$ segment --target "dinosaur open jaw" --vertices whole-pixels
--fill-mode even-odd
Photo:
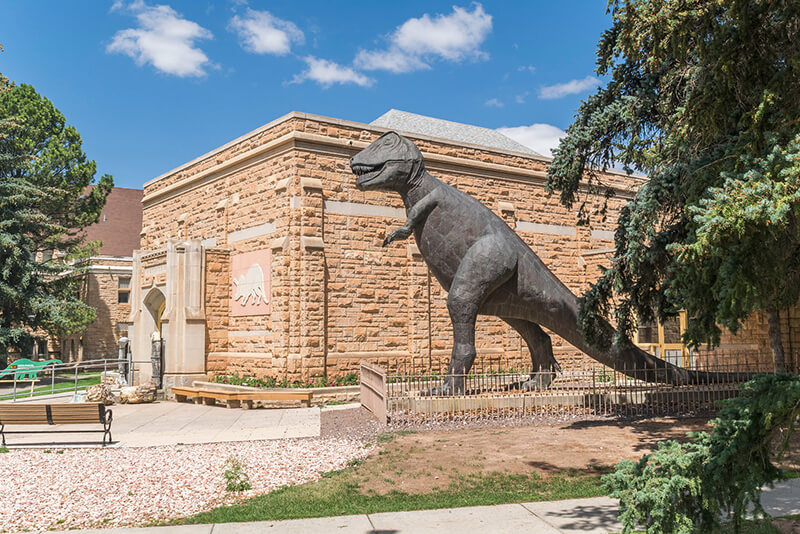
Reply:
[[[376,166],[372,166],[363,164],[352,164],[351,167],[352,172],[358,176],[356,183],[357,188],[362,189],[369,186],[371,182],[381,174],[385,164],[381,164]]]

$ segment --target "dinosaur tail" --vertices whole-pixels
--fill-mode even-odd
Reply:
[[[587,343],[579,332],[574,332],[573,336],[565,337],[569,342],[597,361],[614,369],[629,377],[649,382],[666,383],[674,385],[703,384],[744,380],[751,378],[753,373],[700,371],[683,368],[668,362],[653,355],[628,342],[613,344],[606,350],[591,346]],[[610,324],[604,323],[610,334],[614,331]]]

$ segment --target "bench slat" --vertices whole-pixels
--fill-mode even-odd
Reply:
[[[0,405],[0,423],[7,424],[69,424],[102,423],[106,408],[101,403],[87,403],[89,404],[17,405]],[[48,409],[51,413],[48,420]]]
[[[100,403],[88,403],[84,404],[72,404],[50,405],[53,424],[71,424],[94,423],[102,423],[105,412],[105,407]]]
[[[310,391],[248,391],[246,392],[182,386],[182,387],[172,387],[172,393],[184,397],[205,398],[228,401],[246,401],[269,400],[298,400],[310,403],[314,393]]]
[[[0,423],[5,425],[12,424],[48,424],[46,405],[0,405]]]

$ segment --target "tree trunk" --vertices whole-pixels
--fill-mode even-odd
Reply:
[[[786,368],[785,355],[781,335],[779,311],[775,308],[769,308],[767,311],[770,343],[773,355],[774,369],[775,373],[786,373]]]

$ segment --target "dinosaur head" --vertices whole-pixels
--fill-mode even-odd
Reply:
[[[395,132],[387,132],[380,137],[350,160],[350,165],[353,173],[357,175],[356,187],[361,190],[384,190],[401,191],[408,188],[411,183],[422,175],[424,168],[422,154],[415,144]]]

